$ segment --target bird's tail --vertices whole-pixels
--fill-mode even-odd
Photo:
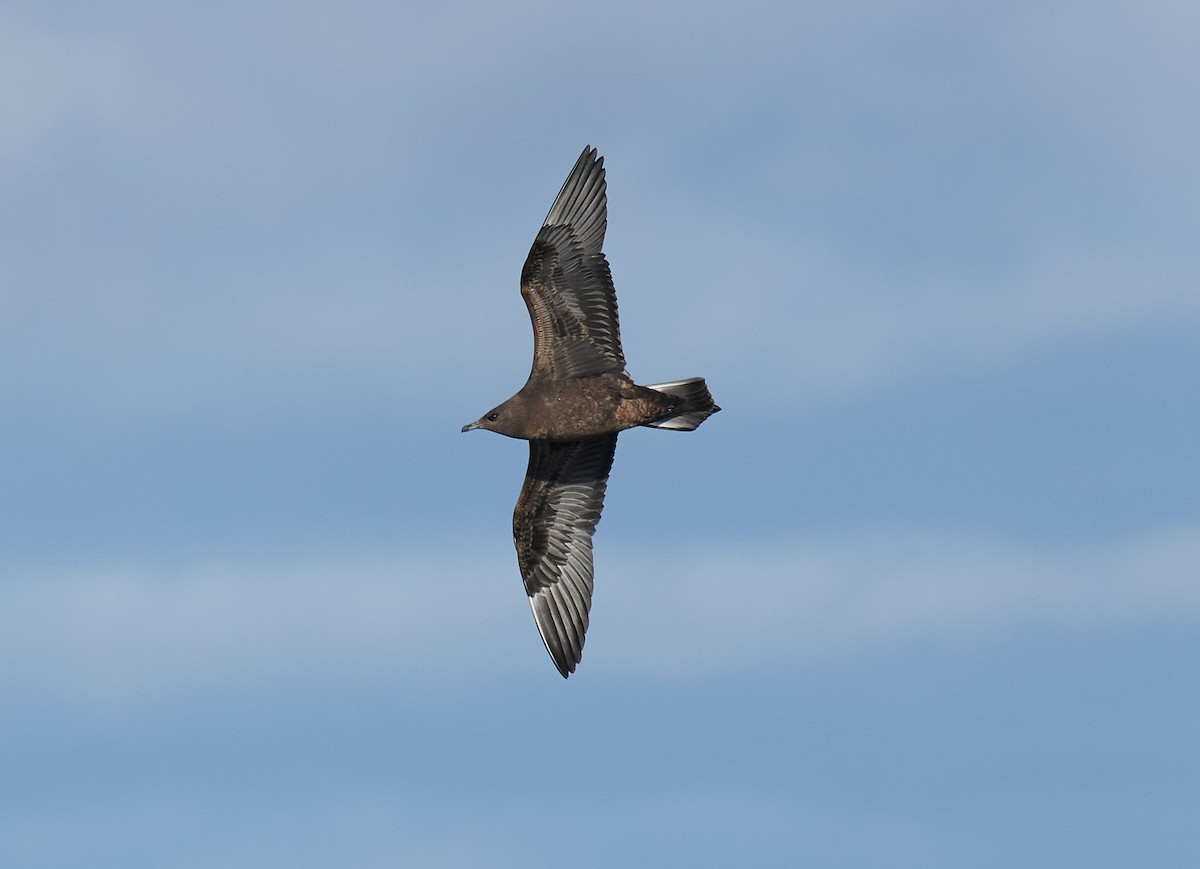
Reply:
[[[683,380],[651,385],[646,387],[676,398],[676,410],[671,415],[657,421],[647,424],[652,427],[675,430],[688,431],[696,429],[706,418],[720,410],[714,402],[703,378],[695,377]]]

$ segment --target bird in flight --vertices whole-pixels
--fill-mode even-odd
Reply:
[[[600,516],[619,431],[640,425],[689,432],[718,410],[702,377],[644,386],[636,385],[628,374],[620,340],[616,298],[609,267],[602,250],[607,221],[606,187],[603,160],[594,148],[586,147],[570,172],[535,239],[522,270],[520,289],[531,318],[534,335],[533,365],[528,380],[519,392],[461,430],[485,429],[530,442],[528,469],[513,517],[513,532],[519,567],[538,631],[559,672],[566,679],[581,660],[593,591],[592,538]]]

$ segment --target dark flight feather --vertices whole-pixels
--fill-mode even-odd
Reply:
[[[615,451],[617,434],[609,434],[583,440],[562,442],[530,441],[530,457],[525,481],[513,515],[513,531],[519,566],[538,630],[552,659],[564,677],[574,670],[581,658],[593,591],[592,535],[600,518],[608,478]]]
[[[606,227],[606,187],[602,160],[593,148],[585,148],[554,202],[532,246],[522,271],[521,292],[528,308],[534,332],[534,356],[530,379],[566,379],[624,372],[625,362],[620,340],[616,297],[609,266],[601,250]]]

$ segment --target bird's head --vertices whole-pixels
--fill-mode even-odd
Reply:
[[[486,414],[479,419],[462,427],[462,432],[466,432],[478,429],[494,430],[503,412],[501,408],[496,408]]]
[[[515,396],[504,403],[485,414],[477,420],[462,427],[462,433],[478,429],[493,431],[511,437],[520,437],[523,430],[523,416],[521,412],[521,402]]]

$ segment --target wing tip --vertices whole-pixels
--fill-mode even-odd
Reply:
[[[579,630],[578,649],[566,624],[558,624],[554,617],[556,613],[544,599],[538,600],[536,596],[530,595],[529,601],[535,624],[544,646],[561,676],[566,679],[573,673],[582,659],[582,651],[586,636],[587,624],[583,624]],[[538,605],[539,601],[543,606],[546,612],[539,612]]]
[[[543,228],[559,225],[571,225],[585,251],[595,254],[600,253],[607,224],[606,182],[603,157],[599,155],[597,148],[587,145],[568,174],[543,222]]]

